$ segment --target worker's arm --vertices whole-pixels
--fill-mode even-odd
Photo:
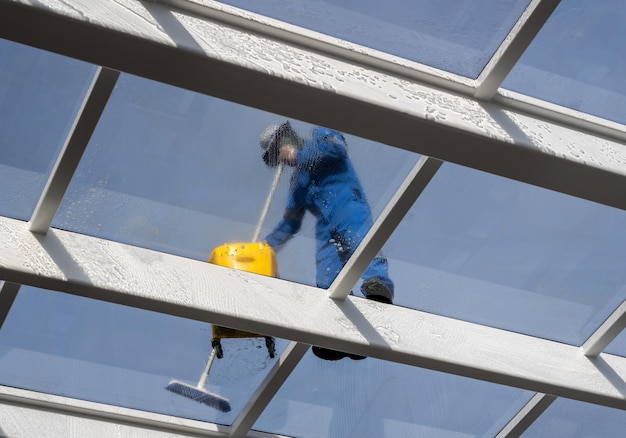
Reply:
[[[302,220],[306,210],[306,181],[299,181],[297,175],[292,182],[288,200],[282,219],[274,229],[264,240],[275,249],[278,249],[289,240],[300,230]]]
[[[283,218],[275,228],[264,240],[272,247],[277,250],[295,235],[300,229],[304,212],[303,210],[298,211],[296,210],[286,209]]]

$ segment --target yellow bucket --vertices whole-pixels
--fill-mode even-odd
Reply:
[[[253,273],[275,277],[277,276],[277,266],[275,254],[273,248],[265,243],[259,242],[237,242],[222,245],[214,249],[208,260],[209,263]]]
[[[277,265],[275,253],[272,247],[262,242],[236,242],[222,245],[214,249],[207,262],[217,265],[268,276],[277,277]],[[213,325],[212,330],[214,339],[229,338],[263,337],[265,336],[244,331]]]

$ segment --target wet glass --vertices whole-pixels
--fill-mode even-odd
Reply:
[[[258,240],[264,240],[281,219],[286,206],[294,168],[287,165],[282,172],[266,217],[260,221],[279,167],[266,166],[262,158],[261,135],[268,126],[285,122],[284,117],[127,75],[121,75],[53,223],[54,227],[205,261],[213,251],[225,244],[253,241],[259,224]],[[345,134],[349,157],[362,184],[362,197],[366,197],[374,218],[379,214],[419,157],[414,154]],[[303,216],[302,226],[297,235],[277,251],[278,273],[281,278],[316,286],[316,237],[314,216],[309,212]],[[305,139],[309,138],[313,126],[290,119],[293,128]]]
[[[576,438],[600,437],[605,438],[618,438],[623,436],[626,425],[626,411],[602,406],[579,402],[573,400],[557,398],[550,406],[520,437],[525,438],[537,438],[551,436],[558,436]]]
[[[342,438],[347,437],[417,437],[427,436],[446,437],[480,437],[495,436],[532,396],[532,392],[442,373],[369,358],[358,361],[346,359],[336,362],[320,361],[310,351],[290,376],[255,424],[253,429],[289,436]]]
[[[57,156],[62,147],[95,72],[95,67],[72,59],[0,39],[0,215],[28,221],[32,214],[54,164]]]
[[[445,163],[401,223],[384,247],[389,260],[392,278],[396,284],[396,304],[433,313],[575,345],[581,345],[626,297],[626,254],[625,211],[609,207],[456,165]]]
[[[211,351],[212,325],[204,323],[66,294],[22,286],[0,332],[0,384],[35,391],[117,406],[223,424],[231,424],[287,345],[286,341],[276,339],[277,358],[270,358],[263,338],[222,339],[223,358],[214,360],[206,382],[205,391],[230,401],[231,411],[223,412],[165,389],[173,379],[195,387],[200,380]]]
[[[474,79],[478,76],[530,2],[525,0],[510,0],[494,2],[487,0],[460,0],[437,2],[424,0],[358,1],[335,0],[317,1],[291,0],[287,2],[278,0],[227,0],[221,2],[383,52],[450,72]]]
[[[534,97],[620,123],[626,124],[626,50],[624,46],[626,39],[626,28],[623,24],[626,16],[623,0],[563,0],[503,83],[503,88]]]

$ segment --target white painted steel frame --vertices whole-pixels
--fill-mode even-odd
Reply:
[[[442,164],[440,160],[422,156],[400,186],[395,194],[376,220],[365,237],[329,288],[331,298],[342,300],[346,298],[361,276],[365,271],[374,257],[380,252],[385,243],[417,199],[432,179]]]
[[[473,96],[482,100],[490,100],[497,92],[501,84],[527,48],[559,4],[561,0],[532,0],[527,8],[491,59],[477,80],[477,87]]]
[[[532,104],[533,99],[504,90],[498,89],[514,62],[519,59],[541,27],[560,3],[560,0],[532,0],[528,7],[476,80],[471,79],[383,53],[322,34],[285,23],[211,0],[151,0],[159,3],[248,31],[260,34],[302,47],[379,71],[406,78],[484,100],[493,100],[506,108],[519,110],[529,114],[621,141],[626,141],[626,131],[622,125],[614,123],[583,113],[534,99],[538,103]]]
[[[496,438],[515,438],[520,437],[545,410],[552,404],[557,397],[540,393],[536,393],[526,404],[496,436]]]
[[[0,328],[2,327],[11,308],[15,299],[20,288],[19,284],[12,283],[0,280]]]
[[[309,345],[291,341],[281,356],[261,383],[241,412],[233,422],[230,436],[234,438],[245,437],[253,425],[263,412],[274,396],[309,349]]]
[[[626,301],[624,301],[585,342],[582,347],[583,350],[588,357],[595,357],[603,351],[610,343],[617,336],[626,328]]]
[[[603,353],[596,358],[585,357],[581,348],[396,306],[390,306],[351,296],[342,301],[329,299],[325,290],[278,279],[234,270],[202,262],[60,230],[52,229],[44,236],[29,232],[26,222],[0,217],[0,277],[10,282],[44,288],[202,321],[372,357],[612,407],[626,410],[626,358]]]
[[[623,169],[623,156],[619,156],[616,162],[614,159],[612,163],[611,160],[605,161],[606,157],[600,157],[601,159],[596,163],[596,167],[599,167],[602,172],[608,170],[608,173],[613,173],[614,177],[616,173],[619,178],[622,178],[624,174]],[[501,81],[504,76],[500,73],[501,74],[494,73],[490,73],[482,80],[482,90],[480,87],[477,92],[477,96],[484,98],[489,98],[493,92],[494,88],[494,83]],[[568,193],[572,193],[582,197],[585,197],[589,199],[593,199],[597,201],[606,203],[610,205],[615,205],[623,208],[625,207],[614,199],[614,198],[607,201],[596,197],[598,194],[598,190],[601,190],[601,187],[594,187],[591,192],[587,193],[580,192],[580,188],[576,188],[573,190],[570,188],[561,191]],[[522,117],[521,115],[517,115],[513,113],[509,114],[505,114],[506,109],[506,105],[500,108],[496,107],[496,113],[501,113],[506,115],[507,117],[496,118],[496,121],[501,123],[501,125],[504,120],[504,124],[509,126],[514,127],[513,131],[519,130],[524,132],[524,130],[514,125],[517,120],[515,119],[518,117]],[[528,180],[517,176],[513,173],[502,172],[502,169],[506,170],[506,166],[503,166],[500,172],[496,171],[492,173],[500,173],[510,177],[516,178],[521,180],[525,180],[529,182],[551,188],[555,188],[559,191],[558,184],[553,187],[554,182],[546,183],[540,179],[537,180],[533,179]],[[506,133],[511,137],[513,141],[505,136],[498,139],[502,143],[507,144],[514,143],[518,146],[523,146],[527,147],[529,145],[524,143],[524,142],[519,140],[524,138],[523,137],[517,136],[512,136],[510,130],[509,131],[505,128]],[[624,138],[623,131],[620,127],[614,128],[614,127],[607,130],[602,130],[601,126],[601,131],[606,134],[606,132],[610,136],[615,138],[619,140]],[[395,144],[408,149],[418,150],[420,149],[413,149],[413,147],[407,147],[406,145],[402,145],[398,143],[394,143],[392,137],[395,137],[390,134],[388,140],[382,139],[380,140],[388,143]],[[467,158],[462,156],[464,154],[459,154],[460,160],[456,161],[462,164],[472,165],[473,160]],[[572,120],[576,120],[575,121],[572,128],[577,128],[580,124],[574,117],[570,116],[571,117],[561,117],[561,120],[565,119],[567,122],[571,123]],[[537,151],[542,152],[540,151],[550,153],[555,151],[547,149],[541,144],[535,144]],[[585,136],[581,134],[577,133],[573,135],[576,136],[582,147],[585,140]],[[535,120],[537,124],[529,128],[526,125],[526,130],[530,130],[531,134],[534,127],[537,127],[543,123],[546,123],[539,120]],[[565,141],[562,137],[563,132],[569,136],[571,136],[574,132],[570,130],[566,130],[561,132],[561,138],[558,139],[561,141]],[[346,124],[346,126],[350,126],[350,120],[345,121],[345,122],[341,120],[341,116],[337,120],[338,125]],[[482,135],[488,138],[492,136],[488,128],[487,130],[483,130]],[[522,52],[517,52],[517,54],[513,52],[508,52],[508,56],[506,52],[504,58],[512,55],[513,57],[518,56]],[[253,416],[248,416],[244,415],[243,419],[240,424],[242,424],[246,422],[245,418],[247,418],[248,423]],[[64,52],[64,50],[59,50],[58,47],[56,49],[52,47],[44,47],[50,50],[54,50]],[[553,113],[549,112],[545,115],[547,119],[552,119],[552,114]],[[569,160],[571,161],[572,157],[567,157],[564,153],[561,159]],[[501,71],[499,72],[505,71],[500,67],[496,66],[494,72]],[[545,402],[541,403],[537,403],[538,406],[543,406],[543,408],[547,407]],[[533,409],[529,409],[528,412],[537,412],[537,408],[535,406]],[[554,166],[553,172],[559,170],[559,166]],[[613,325],[611,329],[613,334],[617,326]],[[589,127],[590,125],[586,120],[583,126]],[[530,417],[526,417],[522,422],[528,422]],[[422,114],[425,120],[429,120],[426,114]],[[606,143],[604,146],[600,146],[596,145],[596,153],[597,149],[606,146]],[[595,128],[596,122],[591,123],[592,128]],[[544,14],[546,9],[545,2],[541,5],[544,6]],[[491,91],[487,92],[485,90],[491,86]],[[507,102],[504,100],[499,98],[498,102]],[[536,27],[533,29],[532,26],[530,32],[536,31]],[[444,82],[449,83],[448,84],[453,82],[447,82],[449,78],[447,79],[443,79]],[[471,129],[466,133],[472,136]],[[440,113],[440,121],[446,118],[442,117]],[[486,111],[489,115],[493,115],[490,111]],[[364,133],[359,134],[366,137],[368,136]],[[462,129],[466,129],[469,127],[465,126],[466,127],[460,127]],[[346,55],[345,59],[350,59],[350,57]],[[53,42],[52,45],[58,44],[58,42]],[[316,92],[312,92],[311,95],[314,96]],[[454,126],[452,127],[458,129],[459,126]],[[474,167],[481,168],[480,166],[474,165]],[[387,69],[387,71],[393,71],[393,69]],[[437,96],[432,95],[431,98],[435,98]],[[349,127],[343,130],[349,131]],[[613,146],[613,142],[609,142],[610,145]],[[611,150],[609,154],[613,153],[615,151]],[[516,51],[520,50],[518,45]],[[517,151],[524,154],[524,151]],[[245,430],[245,427],[242,427],[241,430]],[[370,137],[371,138],[375,138],[375,135]],[[551,161],[544,157],[544,158],[547,161]],[[597,343],[595,349],[598,349]],[[179,84],[177,85],[184,86],[183,84]],[[493,166],[494,162],[489,165]],[[533,4],[535,5],[538,3],[534,2]],[[399,110],[399,108],[395,108],[395,110]],[[288,113],[291,109],[287,109]],[[454,161],[454,159],[450,159],[450,161]],[[541,400],[545,400],[545,398],[541,398]],[[545,396],[548,397],[554,398],[551,396]],[[49,44],[48,42],[43,45]],[[502,65],[507,64],[504,62]],[[178,3],[184,3],[179,1]],[[397,69],[395,73],[398,73]],[[190,86],[185,88],[191,88]],[[377,102],[380,104],[383,102]],[[306,116],[305,119],[309,119]],[[329,125],[332,123],[326,123]],[[595,155],[593,158],[597,158]],[[468,161],[462,161],[466,159]],[[602,339],[606,339],[606,335],[605,337]],[[248,412],[250,412],[254,409],[252,409]],[[120,3],[125,3],[123,2],[117,2]],[[550,8],[549,4],[547,7]],[[246,102],[241,101],[245,104]],[[197,91],[202,91],[201,89]],[[380,106],[385,106],[384,104]],[[260,107],[262,105],[257,105]],[[367,55],[364,57],[367,58]],[[562,165],[563,163],[558,164]],[[268,386],[272,386],[271,384]],[[491,85],[484,85],[489,84]],[[513,123],[513,125],[510,124]],[[276,383],[276,381],[273,382]]]
[[[161,4],[122,0],[95,3],[87,0],[73,0],[71,12],[61,3],[27,5],[25,0],[2,0],[0,4],[0,36],[71,56],[113,69],[134,74],[313,123],[334,127],[346,132],[439,159],[456,163],[620,208],[626,208],[626,155],[622,142],[579,132],[575,123],[565,126],[525,114],[495,103],[479,102],[473,97],[448,92],[408,79],[261,36],[170,10]],[[259,53],[273,55],[260,57]]]
[[[466,94],[471,95],[475,87],[475,80],[440,70],[402,58],[335,38],[330,36],[273,19],[212,0],[152,0],[158,3],[205,18],[239,28],[245,31],[265,36],[316,52],[321,53],[380,71],[421,81]]]
[[[119,72],[100,67],[98,67],[82,103],[76,118],[36,207],[30,221],[30,231],[45,234],[50,226],[86,148],[119,77]]]
[[[0,436],[15,437],[36,437],[49,436],[50,432],[61,431],[63,437],[90,438],[108,437],[159,438],[201,437],[222,438],[230,437],[232,428],[227,426],[109,405],[14,388],[0,385]],[[249,430],[247,436],[251,438],[289,438],[279,435]]]

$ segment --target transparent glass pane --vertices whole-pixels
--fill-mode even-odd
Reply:
[[[626,40],[626,9],[622,0],[562,0],[553,15],[524,54],[518,63],[503,83],[504,88],[528,95],[573,109],[626,124],[626,53],[623,45]]]
[[[623,229],[626,222],[626,212],[467,168],[445,163],[384,247],[390,262],[390,269],[396,285],[396,304],[469,321],[580,346],[588,337],[626,297],[626,234]]]
[[[291,0],[287,2],[278,0],[227,0],[222,2],[377,50],[471,78],[477,77],[530,2],[525,0],[508,0],[495,2],[487,0],[456,0],[441,2],[426,0],[357,1],[351,0]]]
[[[4,40],[0,40],[0,215],[26,220],[30,218],[75,117],[95,71],[95,67],[61,56]]]
[[[255,424],[253,429],[290,436],[313,438],[376,437],[493,437],[521,408],[534,394],[522,390],[432,371],[369,358],[359,361],[345,359],[335,362],[319,360],[309,351]]]
[[[614,438],[623,437],[626,426],[626,411],[559,398],[520,436],[524,438],[562,437],[575,438]]]
[[[228,243],[253,241],[278,168],[266,165],[262,158],[263,150],[259,145],[261,135],[269,125],[285,122],[285,118],[224,101],[122,74],[52,226],[205,261],[212,251]],[[332,229],[345,218],[352,220],[357,212],[352,198],[360,198],[362,206],[369,207],[374,217],[379,214],[418,158],[415,154],[346,135],[349,159],[337,158],[338,167],[323,160],[321,166],[328,171],[326,189],[322,190],[321,179],[310,185],[306,200],[332,200],[334,206],[332,211],[317,203],[323,214],[312,206],[302,217],[302,226],[296,236],[277,250],[279,277],[316,286],[316,240],[320,237],[313,212],[325,220],[335,215],[325,229]],[[285,166],[258,239],[263,241],[283,217],[293,179],[294,167]],[[292,120],[292,126],[306,141],[301,153],[311,141],[312,126]],[[333,172],[352,166],[357,176]],[[344,176],[351,182],[360,179],[361,187],[341,183]],[[342,135],[333,132],[332,139]],[[350,231],[365,233],[363,229]]]
[[[208,324],[65,294],[22,286],[0,333],[0,384],[25,389],[118,406],[230,425],[277,359],[270,359],[263,338],[222,339],[223,358],[214,360],[205,387],[205,391],[230,401],[231,412],[222,412],[165,389],[173,379],[195,387],[199,382],[211,350],[212,327]],[[283,351],[287,343],[276,338],[277,356]]]

